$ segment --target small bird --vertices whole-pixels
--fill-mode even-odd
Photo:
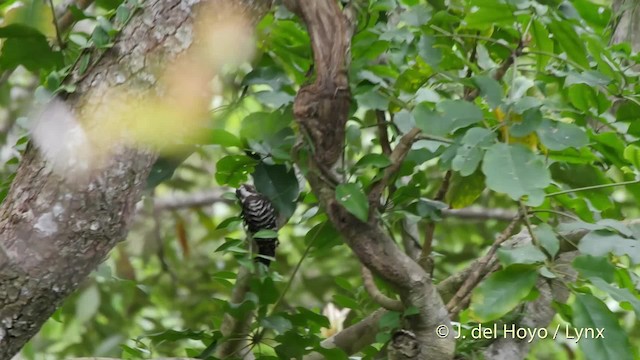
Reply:
[[[247,228],[249,234],[253,235],[262,230],[269,230],[278,231],[278,213],[269,199],[264,195],[258,192],[254,186],[247,184],[242,184],[236,191],[236,195],[242,208],[242,217]],[[277,238],[255,238],[259,255],[266,256],[273,258],[275,257],[276,248],[279,242]],[[256,260],[268,267],[270,264],[270,260],[259,256]]]

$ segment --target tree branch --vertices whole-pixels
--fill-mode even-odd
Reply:
[[[171,211],[186,208],[194,208],[208,206],[217,203],[233,204],[233,201],[223,197],[223,194],[229,191],[227,188],[216,188],[214,189],[206,190],[182,195],[161,197],[156,200],[155,207],[158,211]]]
[[[466,304],[466,302],[471,292],[478,284],[486,272],[490,267],[489,265],[500,245],[510,237],[521,219],[521,215],[517,215],[512,221],[495,240],[489,251],[482,261],[479,262],[476,267],[458,290],[455,295],[447,304],[447,309],[453,318]]]
[[[536,300],[526,303],[523,310],[523,317],[516,322],[517,327],[538,329],[547,327],[551,322],[556,312],[553,306],[553,302],[566,303],[570,293],[565,284],[576,280],[577,273],[570,264],[579,252],[573,251],[560,254],[554,265],[559,278],[550,280],[541,277],[537,282],[536,287],[540,294]],[[496,339],[484,352],[485,358],[493,360],[509,360],[522,359],[526,358],[533,342],[515,337],[505,337]]]
[[[231,190],[227,188],[221,187],[220,188],[208,189],[186,194],[179,194],[168,196],[160,197],[156,199],[156,208],[161,211],[171,211],[186,208],[206,207],[216,203],[226,203],[230,204],[234,202],[225,198],[224,199],[223,194]],[[456,218],[465,220],[482,221],[490,220],[507,221],[511,221],[518,213],[509,209],[473,207],[458,209],[441,209],[442,216],[446,218]]]
[[[379,322],[381,317],[388,312],[387,310],[379,309],[360,321],[335,334],[326,340],[322,341],[321,346],[328,349],[334,348],[338,348],[349,354],[354,354],[375,341],[375,337],[379,330]],[[325,359],[325,355],[314,352],[303,357],[304,360],[321,360]]]
[[[361,270],[363,281],[364,286],[367,292],[375,302],[383,308],[389,310],[401,312],[405,309],[401,301],[391,298],[382,293],[377,287],[374,281],[373,276],[369,269],[362,265]]]
[[[310,136],[315,152],[309,164],[301,164],[310,168],[307,177],[314,193],[333,224],[362,263],[397,290],[404,305],[418,308],[418,314],[408,319],[408,326],[420,341],[420,352],[422,357],[427,355],[444,360],[452,358],[455,345],[453,337],[442,339],[434,335],[437,326],[450,323],[446,309],[429,277],[420,266],[400,250],[395,243],[381,228],[377,216],[371,216],[369,222],[364,223],[348,212],[336,199],[335,190],[321,178],[319,166],[329,168],[342,156],[344,140],[344,129],[350,103],[347,74],[344,64],[350,41],[345,18],[334,0],[299,1],[292,7],[296,13],[302,16],[311,38],[317,74],[316,82],[300,89],[294,101],[294,115],[297,122]],[[401,139],[391,155],[392,166],[385,170],[384,183],[375,187],[373,196],[378,202],[383,188],[400,165],[420,129],[413,129]]]
[[[115,244],[124,239],[156,154],[150,149],[124,145],[123,141],[113,144],[107,161],[91,174],[87,181],[75,182],[63,177],[67,175],[55,172],[36,146],[30,145],[24,155],[11,188],[0,209],[0,294],[29,294],[29,296],[0,296],[0,318],[20,320],[0,322],[0,359],[11,359],[51,315],[64,298],[71,294],[86,277],[108,254]],[[82,124],[84,128],[92,128],[103,123],[101,118],[84,115],[91,114],[110,114],[113,104],[106,101],[105,95],[116,86],[123,99],[137,99],[148,94],[160,96],[166,88],[158,82],[157,66],[139,68],[141,64],[162,64],[171,63],[190,47],[194,30],[194,2],[173,0],[149,0],[144,3],[143,11],[139,12],[122,31],[117,41],[76,85],[76,91],[65,99],[64,106],[86,122]],[[217,5],[232,5],[248,14],[260,17],[272,2],[268,0],[246,0],[242,1],[220,0],[212,2]],[[47,121],[59,120],[55,115],[44,113]]]

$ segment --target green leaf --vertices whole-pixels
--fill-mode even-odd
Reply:
[[[278,111],[270,113],[266,112],[254,112],[245,117],[242,122],[242,127],[240,131],[240,137],[258,141],[265,140],[272,137],[280,131],[288,126],[290,122],[289,118],[285,116],[281,116]]]
[[[573,325],[575,329],[590,329],[597,335],[596,329],[604,330],[603,334],[604,338],[594,338],[591,336],[581,338],[578,344],[588,360],[632,360],[632,352],[628,336],[620,326],[617,318],[607,307],[604,303],[592,295],[586,294],[576,294],[575,300],[573,306]],[[574,333],[569,333],[574,339],[578,339],[574,329]],[[567,329],[568,332],[573,329]]]
[[[624,158],[625,159],[629,161],[636,169],[640,170],[640,147],[633,145],[628,145],[625,149],[623,154]]]
[[[509,132],[511,136],[518,137],[522,137],[526,136],[535,131],[539,128],[542,123],[542,114],[539,108],[531,108],[524,111],[522,115],[522,120],[518,122],[513,121],[509,126]],[[515,114],[514,117],[518,117]]]
[[[274,165],[268,165],[261,162],[255,168],[253,175],[255,186],[258,191],[269,198],[280,215],[286,219],[290,218],[296,208],[296,203],[299,193],[299,184],[293,168],[287,168],[287,166],[278,164]]]
[[[617,256],[629,256],[630,260],[635,264],[640,264],[640,242],[636,239],[627,239],[617,234],[604,231],[592,231],[582,238],[578,246],[581,253],[596,256],[605,256],[610,253],[612,253]]]
[[[457,150],[456,155],[452,162],[452,169],[459,172],[463,176],[468,176],[474,173],[483,157],[484,153],[483,149],[494,143],[496,139],[496,134],[488,129],[476,127],[468,130],[462,139],[461,145]]]
[[[480,121],[483,119],[483,113],[476,105],[470,102],[462,100],[445,100],[438,103],[436,107],[444,116],[445,120],[452,123],[452,131],[453,131],[459,128],[465,127]]]
[[[382,329],[394,329],[400,327],[401,314],[400,312],[392,311],[388,311],[380,317],[380,319],[378,323],[378,326]]]
[[[442,136],[446,135],[453,131],[460,128],[465,127],[480,121],[483,119],[483,113],[476,105],[470,102],[462,100],[445,100],[440,102],[436,106],[437,112],[430,109],[428,103],[421,103],[416,106],[412,113],[418,127],[426,133]]]
[[[440,64],[442,60],[442,50],[435,46],[436,45],[435,38],[431,36],[426,35],[422,35],[417,45],[418,49],[418,53],[427,64],[433,68],[437,68]]]
[[[377,89],[367,86],[357,90],[354,96],[357,101],[358,105],[364,107],[371,109],[386,110],[389,106],[389,100],[378,91]]]
[[[366,154],[353,166],[356,168],[370,167],[377,168],[383,168],[387,167],[391,165],[391,161],[389,160],[387,156],[380,154]]]
[[[431,17],[431,8],[422,4],[409,7],[406,11],[402,12],[400,16],[400,20],[411,26],[415,26],[417,27],[421,26],[429,21]]]
[[[29,1],[17,1],[10,7],[5,10],[4,15],[3,23],[7,25],[24,25],[34,29],[48,38],[54,38],[56,33],[54,23],[52,10],[47,1],[31,0]]]
[[[469,176],[463,177],[458,173],[454,173],[451,180],[450,190],[447,193],[447,203],[454,209],[464,208],[474,203],[477,198],[481,195],[485,188],[485,177],[481,171],[478,170]]]
[[[553,49],[554,47],[553,40],[550,38],[549,33],[544,24],[537,19],[534,19],[531,24],[531,29],[532,41],[531,46],[535,51],[549,54],[553,54]],[[536,63],[537,71],[543,72],[550,59],[549,55],[536,54]]]
[[[238,187],[242,183],[247,181],[248,175],[253,170],[257,163],[257,161],[247,156],[241,155],[228,155],[219,160],[216,164],[216,171],[215,178],[219,185],[228,185],[232,187]]]
[[[580,255],[575,258],[572,263],[573,268],[577,270],[580,275],[584,278],[600,277],[607,282],[613,282],[615,275],[615,268],[605,256],[594,256],[586,254],[584,255]]]
[[[498,251],[498,257],[503,265],[508,266],[514,264],[530,264],[543,263],[547,258],[542,251],[532,244],[526,244],[512,249],[500,248]]]
[[[640,300],[626,288],[618,288],[608,283],[599,277],[595,277],[588,279],[592,284],[601,290],[606,292],[614,299],[622,304],[627,304],[632,308],[635,313],[637,318],[640,318]]]
[[[472,294],[470,308],[472,317],[479,322],[487,322],[497,319],[506,314],[518,305],[533,289],[539,274],[534,268],[514,265],[492,274],[475,289]]]
[[[109,48],[113,45],[112,40],[107,31],[103,27],[99,25],[100,26],[96,26],[91,36],[92,41],[97,48]]]
[[[353,183],[349,183],[347,184],[341,184],[336,187],[336,200],[340,203],[352,214],[360,220],[364,222],[368,220],[369,205],[367,197],[358,185]]]
[[[470,9],[464,19],[465,28],[483,30],[491,28],[494,24],[499,25],[510,25],[515,21],[514,8],[502,2],[495,0],[474,0]]]
[[[496,108],[500,106],[503,102],[503,91],[502,87],[499,82],[491,77],[483,75],[475,77],[472,79],[476,86],[480,91],[481,96],[485,99],[491,108]]]
[[[555,39],[567,55],[567,57],[586,69],[589,69],[589,63],[587,59],[587,55],[584,43],[577,34],[571,22],[559,21],[552,21],[548,26]]]
[[[560,243],[554,232],[552,228],[547,224],[541,223],[533,230],[534,234],[542,247],[553,257],[559,252]]]
[[[572,105],[578,109],[584,112],[590,112],[593,110],[598,113],[598,95],[595,89],[587,85],[583,84],[575,84],[568,87],[567,91],[569,99]]]
[[[86,322],[94,317],[98,311],[101,302],[100,291],[96,285],[92,285],[82,292],[77,301],[76,304],[75,320],[79,323],[82,324]]]
[[[522,145],[516,144],[508,144],[500,143],[490,147],[485,154],[482,166],[482,170],[486,177],[487,186],[492,190],[503,193],[507,193],[512,199],[517,200],[524,196],[528,197],[527,201],[530,205],[535,206],[541,204],[544,198],[544,193],[543,189],[549,185],[551,180],[548,169],[541,158]]]
[[[223,129],[215,129],[211,131],[210,137],[211,141],[210,142],[211,144],[220,145],[226,148],[231,147],[235,147],[242,148],[242,142],[234,135],[227,131]]]
[[[453,124],[442,116],[442,115],[430,109],[428,103],[420,103],[415,106],[411,113],[411,114],[416,126],[426,133],[441,136],[447,135],[453,128]]]
[[[616,120],[622,122],[631,122],[635,121],[640,120],[640,104],[630,100],[625,100],[618,103],[621,104],[617,107],[616,114]]]
[[[277,334],[282,334],[291,329],[292,325],[290,321],[282,317],[283,316],[274,315],[273,316],[269,316],[260,320],[260,323],[264,328],[274,330]]]
[[[231,217],[226,219],[219,223],[217,227],[216,226],[216,230],[221,229],[222,229],[234,226],[237,224],[242,222],[242,218],[235,216],[237,217]]]
[[[63,65],[63,58],[61,53],[52,50],[45,36],[33,29],[23,25],[13,24],[0,28],[0,37],[6,38],[2,45],[2,51],[0,54],[0,70],[11,70],[20,65],[35,73],[41,70],[51,70],[59,68]]]
[[[234,239],[226,239],[225,243],[224,243],[214,250],[214,252],[220,252],[228,250],[232,248],[232,247],[236,247],[240,245],[243,241],[242,240]]]
[[[570,72],[567,76],[565,80],[565,88],[575,84],[583,84],[587,85],[591,87],[606,86],[611,82],[611,79],[599,72],[594,70],[589,70],[578,73],[579,72]]]
[[[313,241],[313,247],[318,250],[328,249],[343,243],[343,238],[330,222],[326,221],[315,226],[306,233],[304,241],[307,246]]]
[[[259,239],[273,239],[278,237],[278,235],[277,231],[264,229],[266,230],[261,230],[257,232],[253,235],[254,238]]]

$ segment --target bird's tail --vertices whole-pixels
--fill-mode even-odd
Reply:
[[[268,267],[269,267],[271,260],[264,257],[275,258],[276,253],[276,249],[279,243],[277,238],[275,239],[260,239],[256,241],[257,245],[258,254],[262,256],[256,257],[256,260],[261,263]]]

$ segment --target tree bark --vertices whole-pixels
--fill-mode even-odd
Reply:
[[[307,164],[300,163],[310,169],[306,176],[314,193],[333,224],[343,236],[347,244],[365,266],[393,286],[398,292],[406,308],[414,306],[419,314],[407,318],[407,326],[419,340],[419,350],[416,359],[436,358],[444,360],[453,358],[455,343],[452,335],[443,339],[436,337],[436,328],[440,325],[450,326],[448,313],[429,275],[413,260],[398,248],[397,244],[381,229],[379,215],[370,212],[369,220],[364,222],[349,213],[336,199],[335,184],[337,180],[331,169],[342,154],[344,141],[344,132],[350,101],[347,67],[353,25],[334,0],[297,1],[291,0],[286,2],[288,8],[302,18],[310,35],[316,73],[316,80],[311,84],[303,86],[298,92],[293,107],[295,119],[311,141],[312,153]],[[401,140],[392,154],[392,163],[401,162],[407,142]],[[417,130],[412,130],[410,134],[417,135]]]
[[[57,307],[106,256],[116,243],[124,239],[134,214],[134,206],[139,199],[150,169],[156,157],[153,150],[123,146],[113,149],[109,161],[87,181],[81,184],[67,181],[51,170],[46,161],[35,146],[30,145],[24,156],[10,191],[0,209],[0,359],[10,359],[36,333]],[[103,95],[117,87],[133,99],[148,94],[162,93],[163,89],[158,84],[158,69],[174,60],[190,46],[193,38],[193,19],[198,2],[185,0],[148,0],[141,11],[119,35],[118,40],[78,82],[75,93],[67,97],[64,104],[80,116],[83,112],[106,113],[109,105],[102,101]],[[233,4],[235,8],[257,18],[271,6],[271,0],[210,0],[213,6]],[[82,126],[89,127],[96,125],[90,123]]]

